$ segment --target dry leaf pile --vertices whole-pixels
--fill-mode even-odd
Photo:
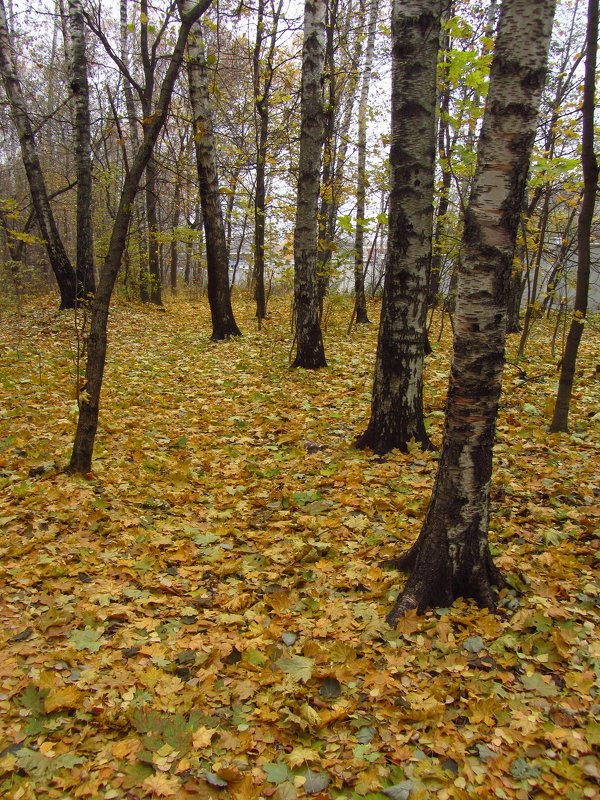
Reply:
[[[383,621],[404,578],[378,565],[407,547],[418,533],[430,493],[437,457],[417,451],[380,458],[351,448],[368,419],[376,326],[346,332],[351,306],[339,300],[333,304],[325,337],[329,368],[316,373],[289,370],[289,300],[277,300],[263,329],[257,332],[250,303],[237,302],[236,312],[245,335],[239,340],[211,344],[205,303],[181,300],[161,311],[120,303],[111,312],[109,357],[93,474],[84,478],[64,474],[76,422],[73,316],[40,301],[18,312],[4,311],[0,323],[0,545],[2,572],[0,796],[16,800],[42,798],[314,798],[464,799],[471,798],[597,798],[600,794],[600,706],[598,536],[600,515],[599,398],[600,329],[590,323],[581,357],[570,435],[548,435],[544,429],[555,391],[556,371],[549,353],[550,328],[539,322],[526,360],[516,362],[511,341],[497,442],[491,537],[494,555],[508,581],[495,616],[463,602],[419,616],[408,614],[392,632]],[[450,343],[446,334],[436,344],[438,319],[431,334],[436,350],[427,362],[426,408],[434,441],[440,442]]]

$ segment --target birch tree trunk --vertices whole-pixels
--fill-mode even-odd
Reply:
[[[422,385],[428,276],[431,258],[436,137],[436,76],[442,6],[441,0],[394,0],[392,14],[392,121],[390,163],[390,194],[388,248],[370,420],[367,430],[357,439],[357,448],[368,447],[380,454],[398,448],[405,451],[411,440],[419,443],[424,450],[433,448],[424,425]]]
[[[364,249],[364,239],[367,178],[366,173],[367,131],[367,112],[378,12],[378,0],[370,0],[370,5],[367,40],[358,113],[358,154],[357,161],[356,206],[356,223],[354,248],[355,254],[354,275],[355,297],[354,315],[356,324],[369,324],[366,302],[365,286]]]
[[[76,215],[77,243],[76,272],[86,298],[95,293],[92,215],[92,168],[88,73],[85,37],[85,30],[81,0],[69,0],[69,22],[71,49],[71,76],[70,87],[74,98],[75,144],[75,153],[77,184],[77,206]]]
[[[590,242],[593,218],[598,182],[598,164],[594,151],[594,120],[596,65],[598,41],[598,0],[589,0],[583,106],[582,104],[583,125],[582,148],[581,158],[584,181],[583,197],[578,220],[577,233],[578,263],[575,301],[573,314],[562,360],[557,396],[550,428],[551,432],[568,431],[568,415],[573,386],[578,349],[583,333],[587,310],[590,276]]]
[[[412,572],[387,621],[393,626],[407,609],[449,605],[458,597],[471,598],[491,610],[496,605],[492,586],[502,584],[502,577],[493,563],[488,544],[489,501],[493,443],[505,354],[506,310],[508,283],[544,80],[555,5],[555,0],[503,0],[486,106],[478,148],[477,166],[468,208],[460,255],[454,344],[441,457],[429,509],[418,540],[408,552],[393,563]]]
[[[76,274],[61,239],[52,210],[38,154],[33,130],[20,83],[12,57],[12,45],[10,39],[4,2],[0,0],[0,70],[12,117],[18,135],[24,167],[41,236],[43,238],[49,261],[57,282],[61,298],[60,309],[74,308],[84,289],[78,284]]]
[[[74,444],[68,469],[73,473],[88,473],[91,468],[94,444],[98,426],[100,399],[107,349],[107,327],[110,304],[115,283],[120,269],[135,197],[143,173],[166,119],[174,86],[183,61],[186,44],[191,27],[211,4],[211,0],[181,0],[178,4],[181,20],[178,36],[170,55],[154,112],[144,125],[144,136],[125,177],[118,209],[92,307],[85,380],[79,399],[79,415]]]
[[[193,26],[188,44],[188,56],[187,67],[190,97],[194,122],[195,145],[200,199],[204,224],[206,247],[208,295],[212,322],[212,339],[216,341],[241,335],[235,319],[231,303],[228,257],[217,170],[205,50],[201,26],[198,22]]]
[[[318,211],[321,157],[323,141],[323,109],[321,83],[323,75],[326,33],[325,28],[326,0],[305,0],[302,75],[301,124],[296,217],[294,235],[294,297],[296,353],[292,366],[314,369],[326,366],[325,354],[319,319],[317,283]]]

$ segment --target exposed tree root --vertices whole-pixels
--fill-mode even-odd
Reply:
[[[489,549],[482,565],[467,562],[453,571],[449,562],[445,557],[444,548],[439,548],[436,553],[431,552],[432,539],[427,542],[430,546],[425,553],[424,543],[428,540],[419,539],[408,551],[399,557],[383,563],[402,571],[411,572],[403,590],[399,595],[394,606],[386,618],[389,625],[395,627],[399,619],[409,610],[416,609],[421,615],[427,608],[448,607],[458,598],[473,599],[481,607],[494,611],[496,607],[496,595],[493,587],[500,588],[506,584],[498,568],[494,565]]]
[[[381,433],[373,426],[369,425],[366,431],[356,439],[354,445],[356,449],[371,449],[374,454],[379,455],[384,455],[393,450],[398,448],[401,452],[408,453],[408,445],[416,441],[424,452],[426,451],[435,452],[437,449],[425,432],[416,438],[413,433],[409,436],[398,433],[394,434],[389,432]]]

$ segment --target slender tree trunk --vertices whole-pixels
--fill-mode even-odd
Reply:
[[[148,270],[147,255],[149,250],[148,239],[148,229],[144,197],[144,193],[138,192],[135,199],[134,226],[138,233],[137,241],[139,257],[139,288],[140,297],[143,302],[149,302],[147,279]],[[136,106],[132,84],[128,76],[124,74],[122,82],[122,87],[127,115],[127,123],[129,139],[129,154],[135,154],[138,150],[140,145],[139,126],[136,110]],[[125,68],[129,72],[130,65],[129,44],[128,0],[120,0],[120,58]],[[127,168],[128,170],[127,159],[125,159]]]
[[[181,213],[181,176],[178,174],[176,179],[173,200],[173,233],[170,245],[170,260],[169,279],[171,291],[174,296],[177,292],[178,263],[179,249],[179,242],[177,236],[177,231],[179,224]]]
[[[148,228],[148,299],[152,304],[162,306],[162,279],[160,265],[158,237],[159,230],[157,201],[157,166],[156,161],[152,155],[146,164],[145,177],[145,188],[146,216]]]
[[[513,265],[509,279],[507,309],[507,334],[516,333],[521,331],[520,314],[521,301],[524,287],[524,277],[521,269]]]
[[[448,50],[450,49],[450,38],[448,28],[443,26],[442,30],[441,49],[443,56],[439,68],[440,72],[443,77],[443,85],[439,100],[439,113],[437,137],[437,150],[442,179],[438,205],[435,217],[435,226],[432,251],[428,281],[428,306],[437,307],[443,260],[446,219],[450,202],[450,193],[452,181],[452,172],[450,164],[450,126],[448,118],[450,106],[450,87],[448,82],[447,71]],[[450,3],[448,8],[444,12],[444,19],[448,19],[454,14],[454,4]]]
[[[71,78],[70,87],[73,94],[75,109],[75,150],[77,185],[77,247],[76,270],[77,276],[86,297],[93,295],[95,291],[92,215],[92,172],[88,74],[85,40],[85,30],[81,0],[69,0],[69,13],[71,52]]]
[[[188,61],[187,65],[190,96],[194,119],[195,143],[199,188],[206,242],[208,293],[212,322],[212,340],[219,340],[241,335],[233,314],[229,282],[228,255],[223,220],[216,162],[213,129],[204,41],[202,37],[202,26],[198,23],[193,26],[188,46]]]
[[[339,0],[329,0],[326,45],[326,97],[324,117],[323,170],[319,217],[319,239],[317,257],[317,286],[319,313],[321,319],[325,295],[329,286],[331,258],[334,250],[338,216],[344,180],[350,128],[358,86],[358,77],[363,38],[360,33],[356,34],[349,65],[336,64],[335,36],[338,27],[351,30],[355,16],[353,2],[348,3],[344,20],[339,22]],[[347,71],[349,76],[346,86],[346,104],[341,104],[340,83],[336,76],[341,71]]]
[[[85,380],[79,399],[79,417],[69,467],[71,473],[88,473],[91,469],[93,450],[98,424],[100,398],[107,348],[107,325],[111,297],[121,264],[135,196],[143,173],[167,116],[174,85],[182,64],[187,40],[191,27],[210,5],[211,0],[179,0],[181,22],[177,39],[169,59],[154,112],[145,125],[144,136],[124,181],[118,209],[92,307]]]
[[[550,430],[551,432],[568,431],[568,415],[573,386],[578,349],[582,337],[587,310],[590,275],[590,242],[595,202],[598,185],[598,164],[594,151],[594,115],[596,64],[598,41],[598,0],[589,0],[584,91],[582,110],[583,126],[581,159],[584,179],[584,191],[578,221],[577,235],[578,253],[577,281],[574,308],[561,365],[558,390]]]
[[[533,322],[539,311],[537,304],[538,296],[538,289],[540,274],[542,260],[545,248],[546,231],[549,219],[549,215],[550,201],[553,187],[550,185],[546,185],[544,195],[544,201],[541,212],[540,219],[538,244],[536,248],[533,272],[533,279],[528,292],[527,305],[524,317],[522,333],[519,344],[518,353],[519,357],[523,356]]]
[[[370,447],[375,453],[384,453],[394,448],[406,449],[412,440],[425,449],[433,448],[424,425],[422,389],[428,278],[431,258],[436,130],[436,76],[442,6],[441,0],[430,0],[426,2],[394,0],[392,16],[392,127],[390,161],[391,173],[388,249],[370,420],[367,430],[356,442],[359,448]]]
[[[368,100],[374,51],[378,9],[378,0],[370,0],[370,5],[367,40],[358,113],[358,143],[356,197],[356,221],[354,251],[355,256],[354,271],[355,302],[354,309],[355,323],[360,324],[370,324],[367,311],[365,289],[364,246],[364,240],[367,178],[366,171],[367,136],[367,120]]]
[[[393,626],[407,609],[449,605],[458,597],[473,598],[482,606],[493,609],[496,602],[492,588],[503,581],[490,556],[488,540],[489,500],[493,444],[504,360],[507,288],[545,75],[555,0],[503,0],[486,106],[478,150],[477,168],[467,211],[460,258],[454,346],[441,457],[431,501],[422,531],[414,546],[395,565],[412,572],[387,621]]]
[[[264,85],[261,85],[262,61],[262,46],[265,36],[264,25],[265,0],[258,0],[255,44],[253,52],[253,72],[254,106],[256,125],[256,166],[254,200],[254,267],[253,272],[254,298],[256,302],[256,316],[259,322],[266,317],[266,306],[264,277],[265,263],[265,234],[266,164],[269,116],[269,91],[272,73],[265,77]]]
[[[310,369],[316,369],[326,366],[324,347],[320,325],[317,286],[318,209],[321,155],[323,141],[323,112],[321,86],[325,54],[325,0],[305,0],[302,75],[301,123],[296,217],[294,235],[294,290],[296,353],[292,366]]]
[[[50,264],[57,282],[61,298],[60,309],[75,308],[78,300],[83,294],[83,287],[78,284],[76,273],[72,266],[60,236],[49,200],[47,190],[38,155],[32,126],[26,107],[21,85],[14,65],[4,2],[0,0],[0,70],[9,105],[12,118],[17,131],[25,170],[41,236],[44,242]]]

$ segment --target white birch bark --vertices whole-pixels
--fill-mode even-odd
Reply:
[[[321,84],[325,57],[326,32],[325,27],[326,0],[305,0],[302,76],[301,123],[297,202],[294,236],[295,283],[294,287],[295,325],[297,348],[293,366],[316,369],[326,365],[319,315],[317,279],[318,204],[320,181],[321,153],[323,142],[323,109]]]
[[[492,586],[501,583],[501,576],[491,560],[488,541],[489,502],[493,444],[504,360],[508,283],[544,80],[556,0],[503,0],[485,113],[479,142],[477,166],[467,211],[459,267],[454,344],[442,451],[432,499],[421,534],[411,550],[395,562],[398,567],[412,570],[406,586],[387,620],[392,624],[409,608],[451,604],[457,597],[474,598],[480,605],[493,609],[495,602]]]
[[[388,248],[370,421],[366,431],[357,441],[357,447],[370,447],[374,452],[384,453],[394,448],[406,450],[411,440],[419,443],[423,449],[431,448],[423,417],[422,385],[427,287],[432,244],[434,177],[436,141],[436,77],[443,0],[395,0],[392,12],[392,119],[390,161],[390,191]]]

